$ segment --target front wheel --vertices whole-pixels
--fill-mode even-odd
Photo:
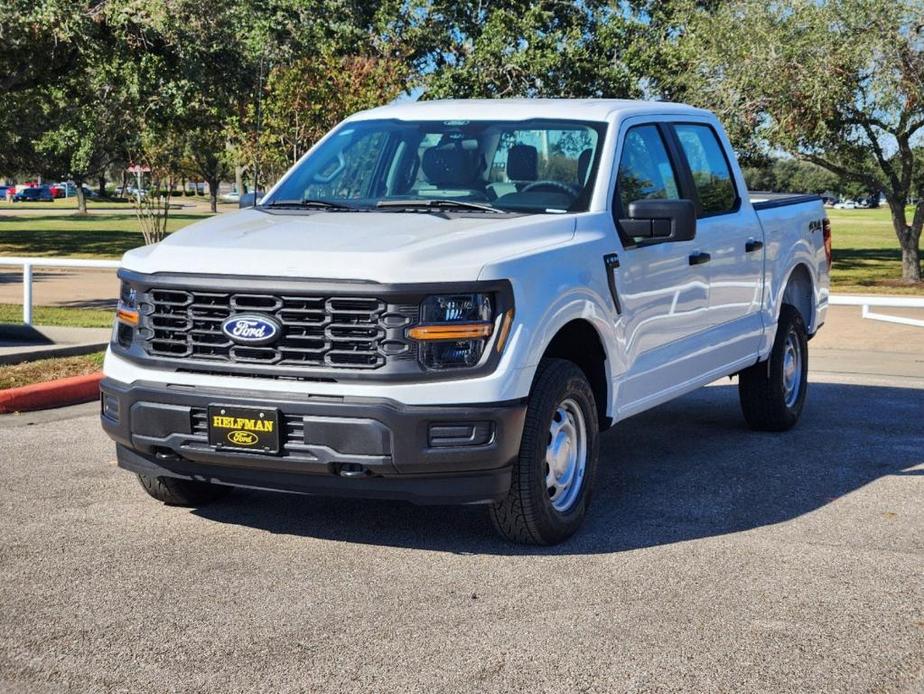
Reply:
[[[786,431],[797,423],[803,408],[807,390],[808,362],[807,329],[799,311],[790,305],[782,305],[774,344],[768,361],[761,362],[741,372],[739,378],[739,397],[745,420],[751,429],[763,431]]]
[[[491,507],[490,514],[496,529],[506,539],[522,544],[549,545],[563,541],[576,531],[582,522],[589,502],[598,459],[598,421],[594,395],[585,375],[573,362],[560,359],[548,359],[541,362],[531,390],[519,455],[514,465],[511,487],[506,497]]]

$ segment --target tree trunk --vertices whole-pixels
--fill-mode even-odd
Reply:
[[[217,214],[217,202],[219,182],[217,179],[209,179],[208,183],[210,198],[210,211]]]
[[[244,170],[242,166],[235,166],[235,187],[238,195],[244,195],[243,184],[243,170]]]
[[[126,193],[127,183],[127,172],[124,168],[121,173],[121,178],[120,197],[125,197]]]
[[[78,210],[78,214],[87,214],[87,205],[85,191],[83,187],[84,179],[75,179]]]
[[[899,237],[902,250],[902,279],[909,282],[921,282],[921,269],[919,243],[919,236],[912,233],[910,228],[904,234]]]
[[[921,269],[919,244],[924,216],[924,203],[919,202],[916,211],[913,223],[909,225],[906,217],[903,198],[889,201],[894,230],[900,244],[902,255],[902,279],[907,282],[912,282],[916,283],[921,281]]]
[[[106,197],[106,179],[105,175],[100,175],[98,180],[99,188],[98,192],[100,197]]]

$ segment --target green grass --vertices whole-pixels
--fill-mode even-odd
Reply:
[[[81,356],[45,359],[12,365],[0,366],[0,390],[19,387],[36,383],[51,381],[56,379],[96,373],[101,369],[105,352],[98,352]]]
[[[114,318],[114,309],[69,308],[59,307],[33,306],[33,324],[43,326],[84,327],[93,328],[108,328],[112,326]],[[0,304],[0,324],[22,324],[22,306],[15,304]]]
[[[87,215],[32,215],[0,216],[0,255],[13,256],[67,256],[89,258],[118,258],[129,249],[144,245],[135,215],[94,213]],[[168,232],[175,231],[194,222],[207,218],[208,214],[193,214],[184,212],[172,214],[168,219]]]
[[[901,282],[901,252],[892,226],[890,213],[887,208],[843,210],[830,209],[826,210],[831,221],[834,259],[831,276],[832,292],[844,293],[924,294],[924,284],[909,286]],[[908,214],[909,221],[913,212],[910,207]]]

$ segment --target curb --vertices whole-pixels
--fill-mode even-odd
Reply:
[[[92,374],[65,378],[0,391],[0,414],[46,409],[93,401],[99,397],[99,384],[102,379],[102,372]]]

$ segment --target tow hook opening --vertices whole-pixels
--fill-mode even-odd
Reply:
[[[346,463],[335,466],[335,471],[338,476],[349,478],[356,478],[366,476],[368,472],[367,468],[361,464],[351,463]]]

